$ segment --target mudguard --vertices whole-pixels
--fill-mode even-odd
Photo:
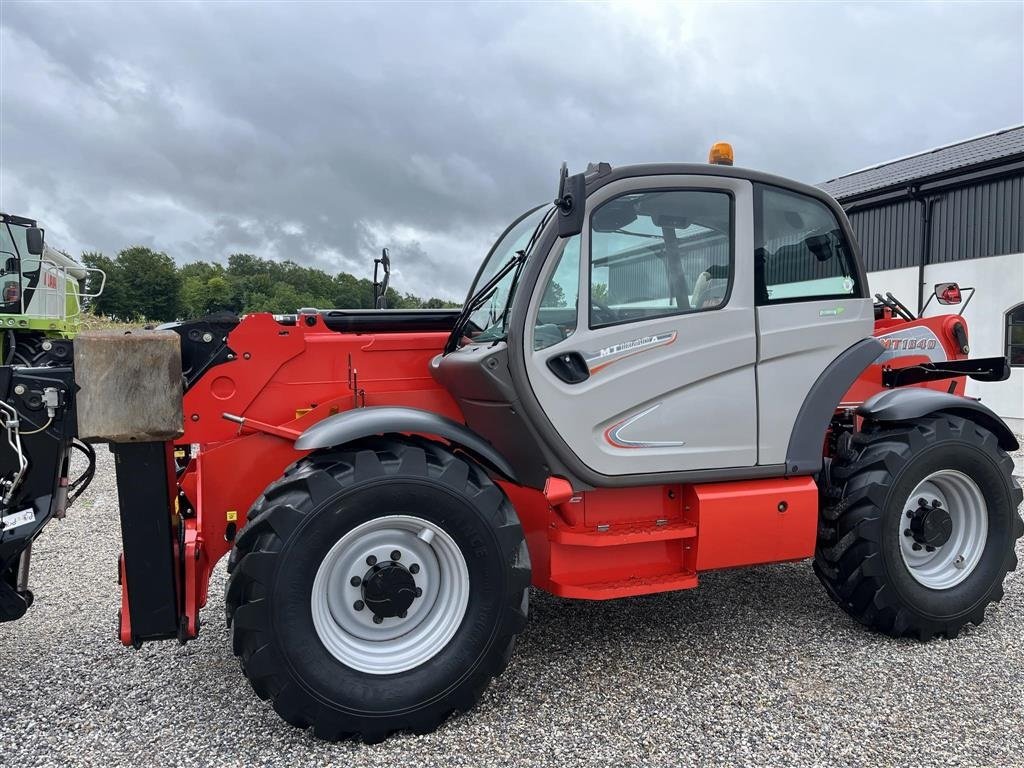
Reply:
[[[976,400],[962,396],[915,387],[911,388],[887,390],[874,395],[857,408],[857,413],[866,419],[879,423],[908,421],[935,413],[951,413],[975,422],[995,434],[1002,449],[1012,451],[1019,449],[1019,443],[1012,432],[999,416]]]
[[[883,351],[883,345],[875,337],[868,337],[857,342],[838,355],[820,374],[808,392],[795,420],[788,445],[786,463],[788,474],[808,474],[820,470],[822,459],[822,443],[830,421],[844,395],[867,367],[876,360]]]
[[[510,464],[490,443],[465,425],[435,413],[415,408],[392,406],[358,408],[326,418],[308,428],[296,439],[295,449],[305,451],[333,447],[365,437],[390,433],[410,433],[439,436],[456,446],[487,467],[510,481],[518,482]]]

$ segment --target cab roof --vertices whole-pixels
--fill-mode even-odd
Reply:
[[[586,174],[588,195],[609,183],[623,179],[650,176],[697,175],[736,178],[787,189],[819,199],[832,207],[838,207],[834,199],[822,189],[787,178],[752,169],[740,167],[705,163],[666,163],[638,164],[614,167],[607,163],[591,163]]]
[[[0,213],[0,222],[9,223],[22,226],[33,227],[37,226],[36,220],[10,214]]]

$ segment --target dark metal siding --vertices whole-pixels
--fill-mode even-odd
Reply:
[[[904,200],[852,213],[849,217],[854,233],[861,248],[867,272],[915,266],[918,259],[921,229],[919,204],[912,200]]]
[[[931,245],[928,263],[938,263],[1003,254],[1024,252],[1024,175],[1018,175],[939,192],[932,210]],[[920,254],[921,220],[922,202],[904,199],[873,207],[852,211],[848,216],[862,250],[867,271],[875,271],[917,266]]]
[[[993,255],[1024,252],[1024,174],[983,184],[950,190],[935,204],[930,263],[938,263]]]

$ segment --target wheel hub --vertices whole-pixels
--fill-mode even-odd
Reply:
[[[959,470],[941,469],[933,472],[918,483],[909,496],[904,507],[905,513],[900,523],[901,532],[899,545],[902,558],[912,578],[924,587],[936,590],[950,589],[969,577],[981,561],[988,535],[988,507],[984,493],[972,478]]]
[[[947,543],[952,535],[953,527],[952,517],[942,505],[940,501],[936,499],[929,505],[925,503],[912,512],[910,526],[914,541],[922,545],[937,548]]]
[[[362,593],[365,604],[378,618],[403,617],[417,596],[415,578],[404,566],[396,562],[377,563],[370,568],[362,579]]]
[[[364,522],[342,536],[328,551],[318,569],[311,592],[312,618],[320,641],[337,660],[354,669],[371,674],[392,674],[413,668],[439,653],[459,628],[468,606],[470,578],[462,551],[449,534],[435,522],[410,515],[386,515]]]

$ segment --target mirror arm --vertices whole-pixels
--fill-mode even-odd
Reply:
[[[960,307],[957,315],[962,316],[967,307],[974,295],[977,290],[973,287],[961,287],[961,291],[970,291],[969,295]]]

